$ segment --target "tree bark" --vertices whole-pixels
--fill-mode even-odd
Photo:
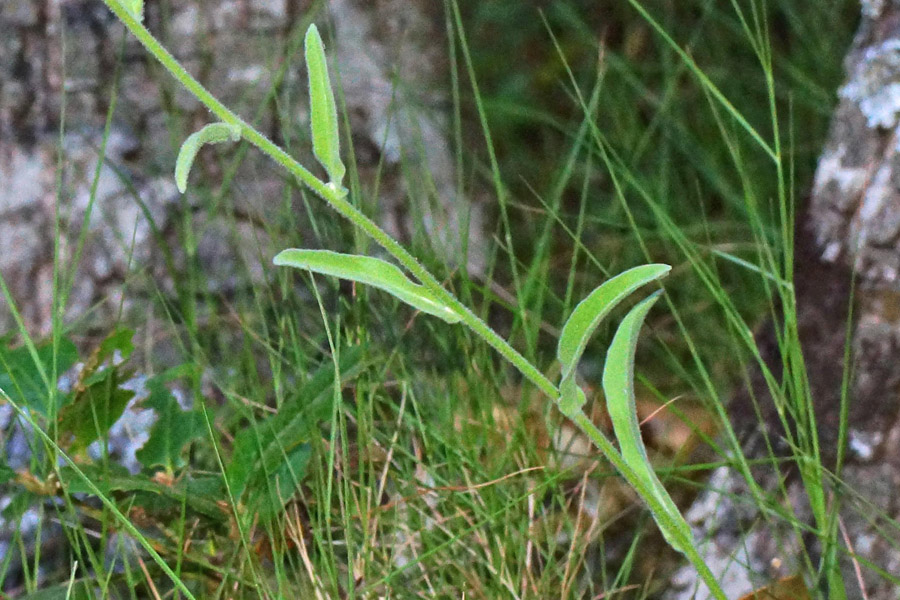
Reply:
[[[820,158],[811,195],[797,225],[794,279],[800,335],[807,368],[823,460],[827,468],[834,469],[836,462],[851,280],[856,280],[850,335],[852,374],[849,386],[847,459],[837,481],[828,481],[829,502],[841,502],[841,564],[848,598],[896,599],[897,584],[878,574],[878,569],[895,576],[900,572],[899,534],[889,521],[900,516],[900,376],[900,119],[900,2],[895,0],[863,1],[861,25],[845,60],[846,80],[841,88],[826,147]],[[747,483],[733,470],[723,467],[714,472],[709,485],[687,513],[698,539],[706,539],[706,559],[735,598],[800,570],[798,560],[805,548],[815,560],[822,551],[813,535],[798,535],[783,520],[761,513],[750,497]],[[782,497],[802,524],[815,526],[795,465],[786,469],[760,469],[755,475],[768,491],[776,493],[780,483],[787,481]],[[754,459],[768,454],[752,428],[760,421],[752,407],[749,390],[741,390],[730,407],[736,428],[747,435],[746,452]],[[750,376],[766,432],[772,437],[777,455],[791,456],[791,449],[777,445],[784,432],[758,372]],[[687,567],[675,576],[669,598],[707,598],[706,591]],[[764,326],[758,337],[759,349],[777,377],[781,363],[772,323]]]

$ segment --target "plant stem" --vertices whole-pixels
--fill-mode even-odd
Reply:
[[[219,101],[199,82],[184,69],[176,58],[169,53],[140,21],[117,0],[103,0],[106,4],[154,57],[186,88],[205,106],[223,122],[239,126],[243,139],[254,145],[282,166],[331,206],[335,210],[367,234],[380,245],[439,299],[460,315],[461,321],[511,363],[547,396],[555,400],[558,396],[557,387],[539,370],[452,294],[400,244],[385,232],[375,223],[345,199],[345,194],[320,180],[288,154]]]
[[[398,242],[381,229],[378,225],[346,200],[346,193],[320,180],[283,150],[220,102],[181,66],[177,59],[171,55],[119,0],[104,0],[105,3],[158,61],[205,106],[222,121],[240,127],[242,137],[273,159],[325,201],[336,211],[367,234],[413,275],[442,302],[456,312],[463,323],[504,357],[541,391],[558,404],[559,390],[544,374],[451,293]],[[685,553],[717,600],[727,600],[713,575],[697,552],[691,539],[687,539],[672,522],[672,518],[637,473],[623,458],[609,440],[580,409],[566,415],[575,423],[647,503],[652,512],[670,525]]]
[[[686,538],[675,524],[671,522],[672,518],[668,514],[663,505],[656,497],[654,493],[628,464],[607,438],[580,409],[573,414],[565,415],[571,419],[621,474],[647,504],[652,513],[663,521],[668,523],[668,530],[679,542],[686,558],[693,565],[713,596],[718,600],[728,600],[714,575],[697,551],[692,539]]]

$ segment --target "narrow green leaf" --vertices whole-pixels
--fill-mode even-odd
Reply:
[[[640,287],[667,274],[671,269],[670,265],[658,264],[649,264],[632,268],[610,279],[599,286],[576,306],[563,328],[558,345],[558,359],[565,369],[574,369],[592,335],[603,318],[623,299]]]
[[[143,10],[144,0],[126,0],[125,5],[128,10],[139,22],[143,21]]]
[[[616,332],[609,348],[603,372],[602,385],[614,431],[624,460],[644,482],[664,508],[665,515],[653,514],[660,529],[669,544],[679,552],[685,552],[682,540],[691,540],[690,529],[657,476],[649,460],[641,435],[636,408],[634,390],[634,360],[640,329],[649,310],[657,300],[661,292],[657,292],[635,306],[625,317]],[[679,532],[682,538],[676,537]]]
[[[585,395],[576,383],[575,377],[577,365],[590,339],[602,320],[621,301],[638,288],[667,274],[672,267],[662,264],[649,264],[632,268],[610,279],[599,286],[576,306],[563,328],[558,344],[558,358],[562,367],[562,376],[560,386],[560,410],[567,415],[581,409],[585,402]]]
[[[231,460],[226,469],[226,475],[230,488],[236,499],[258,511],[262,519],[274,515],[294,493],[297,485],[305,476],[307,463],[311,455],[311,441],[319,432],[320,423],[328,418],[332,411],[335,374],[334,365],[329,362],[320,367],[293,395],[285,400],[275,415],[256,421],[235,435]],[[341,384],[357,377],[367,365],[363,360],[365,348],[360,345],[341,349],[338,370]]]
[[[59,584],[36,591],[32,593],[19,596],[20,600],[89,600],[94,597],[89,581],[80,579],[70,583],[65,583]]]
[[[281,252],[273,260],[274,264],[281,266],[289,266],[370,285],[388,292],[407,304],[421,311],[437,317],[449,323],[456,323],[461,319],[453,310],[436,299],[431,292],[421,285],[414,283],[402,273],[399,268],[381,259],[366,256],[345,254],[324,250],[289,249]]]
[[[204,144],[217,143],[228,141],[238,142],[241,137],[241,131],[239,125],[224,123],[214,123],[207,125],[187,138],[180,148],[176,162],[175,177],[177,186],[180,193],[185,193],[187,186],[187,181],[192,165],[197,154]]]
[[[0,485],[5,484],[11,480],[16,477],[16,472],[10,467],[6,464],[0,461]]]
[[[316,26],[311,24],[305,38],[305,53],[309,79],[309,87],[313,151],[316,158],[325,169],[333,186],[339,189],[346,170],[340,158],[340,135],[338,125],[336,104],[328,72],[323,43]]]

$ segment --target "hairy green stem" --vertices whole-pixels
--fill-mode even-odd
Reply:
[[[546,395],[554,399],[558,397],[557,387],[539,370],[452,294],[401,245],[347,200],[344,193],[320,180],[292,157],[215,98],[209,91],[184,69],[176,58],[172,56],[134,15],[123,6],[120,0],[103,0],[106,4],[145,47],[168,71],[206,107],[223,122],[238,126],[244,139],[254,145],[282,166],[331,206],[335,210],[367,234],[381,246],[438,298],[456,311],[467,326],[502,355]]]
[[[453,295],[400,244],[346,199],[346,192],[322,181],[301,165],[291,156],[221,103],[180,65],[177,59],[170,54],[129,10],[125,8],[120,0],[103,0],[107,5],[155,58],[188,90],[222,122],[240,127],[242,137],[278,163],[354,225],[366,233],[413,275],[438,299],[458,314],[461,321],[505,358],[541,391],[558,404],[559,391],[556,385],[470,309]],[[566,414],[593,443],[647,503],[651,511],[667,520],[665,509],[639,475],[623,458],[610,441],[582,411]],[[671,530],[675,532],[689,559],[717,600],[727,600],[714,576],[695,549],[692,540],[688,539],[672,524]]]
[[[650,510],[663,521],[667,523],[667,528],[680,544],[689,562],[693,565],[713,596],[718,600],[728,600],[720,586],[716,577],[708,567],[696,549],[692,539],[687,539],[676,524],[672,522],[664,506],[657,498],[654,492],[624,459],[608,439],[582,411],[578,410],[573,414],[566,414],[603,454],[647,504]]]

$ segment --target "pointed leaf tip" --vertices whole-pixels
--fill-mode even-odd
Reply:
[[[591,337],[602,320],[621,301],[640,287],[667,274],[672,268],[667,264],[649,264],[632,268],[610,279],[599,286],[578,304],[563,327],[558,344],[558,359],[561,364],[564,378],[573,372]]]
[[[340,134],[338,124],[336,104],[329,76],[323,42],[316,26],[311,24],[305,38],[305,51],[309,82],[311,122],[311,131],[314,155],[327,172],[330,182],[339,188],[346,171],[340,156]]]
[[[214,123],[207,125],[187,138],[180,148],[176,163],[175,176],[177,188],[181,194],[185,193],[187,188],[187,181],[192,165],[197,154],[204,144],[217,143],[228,141],[235,142],[241,140],[241,130],[238,125],[226,123]]]

